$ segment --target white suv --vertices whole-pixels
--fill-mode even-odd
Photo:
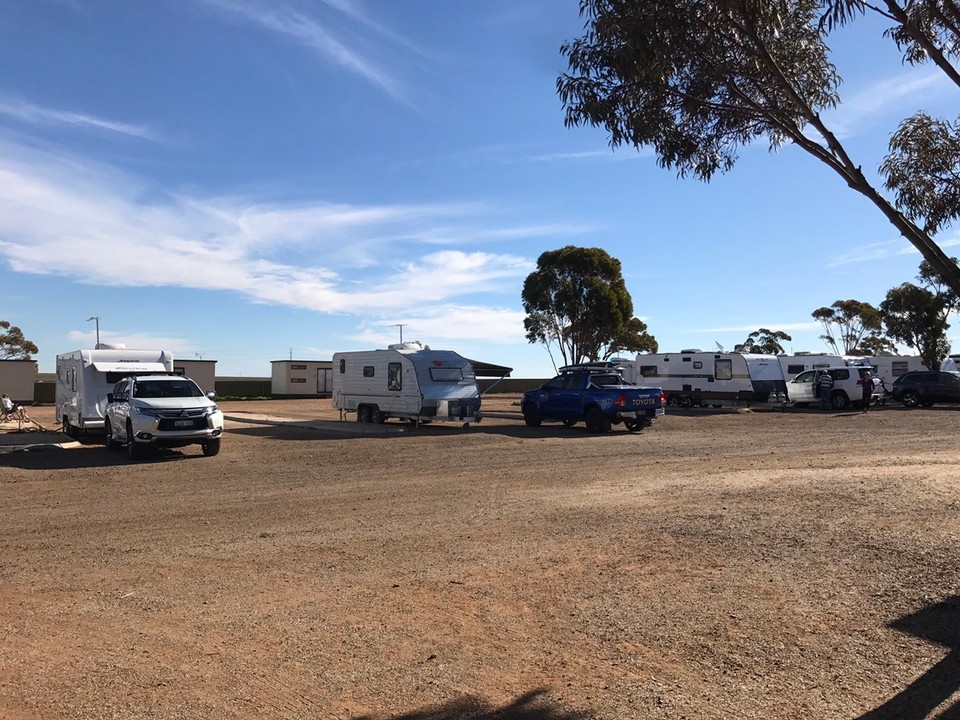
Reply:
[[[811,403],[820,403],[820,398],[816,391],[816,377],[825,370],[834,378],[834,384],[831,393],[831,407],[836,410],[844,410],[853,405],[862,405],[862,389],[858,382],[868,370],[876,378],[877,374],[874,368],[862,366],[844,366],[809,370],[802,372],[786,384],[788,398],[795,406],[802,407]],[[878,383],[872,395],[872,404],[882,400],[883,394]]]
[[[193,380],[182,376],[166,375],[146,375],[126,378],[117,383],[107,399],[105,414],[106,444],[110,450],[126,445],[130,459],[139,459],[150,447],[180,447],[191,444],[200,444],[204,455],[211,456],[219,453],[224,424],[223,414],[213,401],[214,393],[205,395]]]

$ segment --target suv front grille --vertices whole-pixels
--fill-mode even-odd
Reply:
[[[159,431],[168,431],[198,429],[206,428],[208,424],[206,419],[207,411],[205,408],[193,408],[195,409],[175,410],[163,410],[159,411],[160,417],[158,427]]]

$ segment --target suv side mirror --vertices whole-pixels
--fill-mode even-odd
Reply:
[[[206,393],[207,398],[213,401],[216,397],[216,393],[214,391],[210,391]]]

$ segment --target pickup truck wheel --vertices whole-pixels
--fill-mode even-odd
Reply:
[[[646,427],[646,423],[642,420],[629,420],[625,419],[624,424],[628,431],[635,432],[640,431]]]
[[[201,445],[202,451],[204,456],[216,456],[220,451],[221,441],[219,437],[202,443]]]
[[[111,424],[109,420],[105,420],[106,440],[106,448],[111,451],[119,449],[122,443],[114,439],[112,433]]]
[[[585,417],[586,426],[589,431],[595,433],[605,433],[611,431],[611,421],[603,413],[599,408],[593,407],[588,410]]]
[[[563,426],[568,428],[571,427],[575,426],[577,422],[577,420],[569,419],[571,420],[566,420],[562,421]]]
[[[850,405],[850,401],[846,393],[842,391],[835,391],[831,397],[831,404],[834,410],[842,411],[847,409]]]
[[[538,410],[532,403],[528,403],[522,407],[525,424],[530,427],[537,427],[541,425],[542,419]]]

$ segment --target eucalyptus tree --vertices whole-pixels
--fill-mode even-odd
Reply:
[[[781,343],[792,341],[792,337],[788,334],[782,331],[776,331],[765,328],[761,328],[756,331],[750,333],[744,343],[737,344],[734,348],[735,352],[770,354],[780,354],[784,353],[784,349]]]
[[[556,80],[567,126],[592,125],[607,129],[611,146],[651,146],[662,166],[704,181],[733,168],[739,148],[760,139],[773,151],[789,142],[825,165],[870,202],[892,223],[954,291],[960,293],[960,268],[946,256],[929,234],[960,211],[955,203],[950,213],[935,214],[934,191],[918,193],[932,202],[889,199],[874,186],[820,114],[841,104],[839,76],[826,41],[830,30],[868,10],[885,13],[893,25],[888,34],[901,45],[909,62],[931,61],[960,86],[960,80],[950,61],[957,54],[958,14],[952,0],[906,0],[906,8],[891,0],[872,6],[858,0],[580,0],[581,15],[586,19],[585,35],[560,46],[570,68]],[[893,146],[887,184],[895,192],[908,186],[909,169],[897,170],[900,164],[924,167],[923,160]]]
[[[633,303],[622,276],[621,263],[601,249],[567,246],[556,250],[542,253],[538,259],[536,270],[527,277],[523,285],[522,300],[527,316],[524,321],[527,341],[543,343],[549,351],[554,344],[558,346],[564,365],[606,359],[619,352],[656,352],[657,344],[644,322],[633,316]]]
[[[812,317],[820,322],[824,329],[824,334],[820,336],[837,355],[874,355],[881,351],[892,348],[893,344],[882,335],[882,317],[880,311],[870,303],[850,299],[835,301],[831,306],[819,308],[812,313]]]
[[[0,320],[0,340],[0,359],[20,359],[29,360],[33,354],[39,353],[36,344],[26,339],[21,329],[16,326],[12,326],[9,321]]]
[[[960,307],[960,298],[946,287],[926,262],[922,262],[918,276],[919,284],[905,283],[888,291],[879,308],[886,333],[890,337],[916,350],[926,367],[934,369],[939,367],[950,351],[950,345],[946,335],[949,328],[948,317]]]

